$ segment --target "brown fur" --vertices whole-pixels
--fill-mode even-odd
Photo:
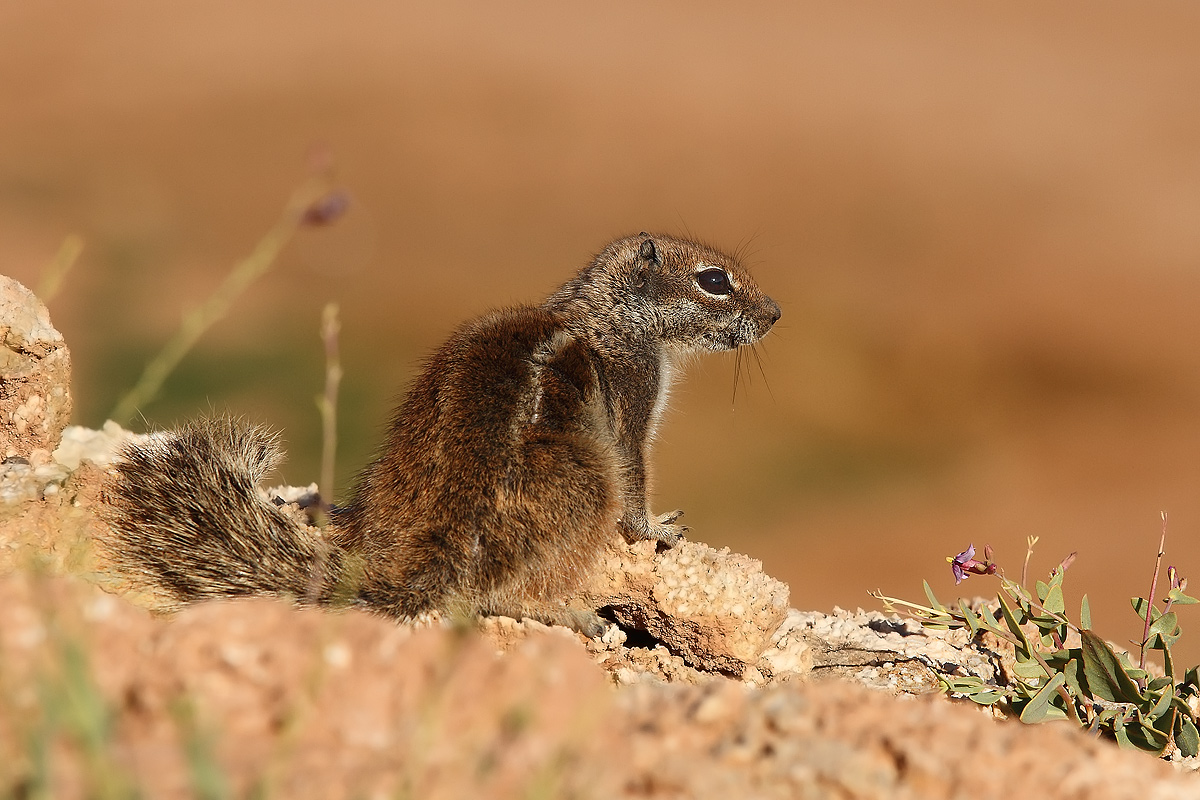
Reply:
[[[326,541],[310,537],[255,494],[255,483],[278,455],[264,431],[224,420],[196,422],[145,447],[130,447],[109,493],[118,560],[187,601],[218,595],[278,593],[317,603],[330,603],[351,562],[362,565],[351,601],[380,613],[407,618],[432,609],[536,618],[598,635],[604,626],[590,609],[572,608],[563,601],[584,579],[607,539],[619,529],[628,539],[651,538],[673,545],[685,529],[675,524],[678,512],[651,521],[646,511],[646,459],[672,377],[686,354],[751,345],[780,317],[778,308],[730,256],[686,240],[644,234],[614,242],[540,307],[526,306],[491,312],[463,326],[433,354],[393,418],[378,458],[363,471],[353,500],[334,514]],[[699,272],[716,269],[727,277],[729,292],[702,292]]]

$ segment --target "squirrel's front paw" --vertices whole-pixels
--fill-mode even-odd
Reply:
[[[655,521],[651,521],[642,516],[636,522],[628,519],[623,520],[621,530],[628,542],[651,540],[661,542],[669,547],[676,545],[682,540],[684,534],[689,528],[676,522],[683,514],[683,510],[676,510],[657,517]]]
[[[673,547],[681,541],[685,532],[689,530],[687,526],[675,523],[684,513],[680,510],[676,510],[657,517],[656,521],[650,521],[643,518],[640,526],[626,524],[625,529],[626,538],[631,542],[641,540],[652,540],[661,542],[669,547]]]
[[[684,533],[690,530],[688,526],[675,523],[683,514],[683,510],[676,510],[659,516],[655,523],[648,525],[648,534],[647,538],[654,539],[672,547],[681,541]]]

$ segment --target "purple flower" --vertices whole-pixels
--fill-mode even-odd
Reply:
[[[960,583],[971,574],[989,575],[997,573],[997,565],[991,561],[991,546],[985,546],[985,561],[979,561],[974,558],[975,548],[972,544],[963,552],[952,558],[948,558],[955,578],[956,584]]]
[[[973,542],[967,549],[950,559],[951,568],[955,578],[956,585],[962,582],[968,575],[967,568],[975,563],[974,558],[975,550]]]

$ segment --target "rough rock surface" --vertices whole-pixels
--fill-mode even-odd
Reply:
[[[858,609],[852,612],[835,608],[832,613],[790,611],[788,622],[796,627],[810,644],[815,676],[848,678],[876,689],[905,694],[921,694],[938,690],[937,675],[976,676],[990,682],[999,679],[1001,661],[1007,654],[998,651],[1006,646],[999,642],[975,642],[966,629],[942,631],[926,629],[914,621]]]
[[[19,501],[48,498],[56,494],[81,466],[88,461],[92,467],[108,467],[124,442],[145,437],[125,430],[115,423],[107,422],[102,430],[97,431],[78,426],[70,426],[61,431],[58,447],[54,451],[38,458],[36,463],[26,463],[25,459],[16,458],[0,463],[0,508],[20,508]]]
[[[718,551],[700,543],[686,541],[659,553],[654,542],[647,541],[629,545],[615,541],[593,584],[584,591],[583,598],[589,606],[609,608],[618,622],[649,634],[694,667],[756,681],[779,674],[805,671],[812,664],[801,641],[788,639],[782,644],[774,637],[788,613],[788,586],[763,573],[761,562],[725,549]]]
[[[1003,724],[938,698],[896,698],[839,680],[782,684],[755,691],[723,681],[701,687],[635,686],[617,695],[624,724],[634,737],[633,777],[655,797],[700,798],[891,798],[906,800],[1048,797],[1089,799],[1197,797],[1200,787],[1191,776],[1172,775],[1170,767],[1140,754],[1120,751],[1069,726]]]
[[[36,468],[47,462],[49,454],[58,444],[59,436],[69,417],[71,409],[70,382],[70,356],[62,335],[52,326],[47,309],[31,291],[13,279],[0,275],[0,424],[0,459],[22,459]]]

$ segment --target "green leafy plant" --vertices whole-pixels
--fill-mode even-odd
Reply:
[[[1062,581],[1075,556],[1074,552],[1029,590],[1025,578],[1036,537],[1030,537],[1021,583],[1009,580],[992,559],[991,547],[986,547],[983,561],[976,560],[973,546],[949,560],[957,582],[971,575],[992,575],[1001,582],[995,604],[972,604],[963,598],[950,608],[939,601],[926,580],[924,587],[929,605],[920,605],[872,593],[890,611],[900,610],[930,629],[966,629],[976,637],[989,633],[1013,645],[1016,659],[1006,684],[990,682],[976,676],[939,676],[944,691],[982,705],[1001,704],[1027,724],[1066,718],[1096,734],[1111,736],[1122,746],[1168,755],[1176,749],[1184,756],[1195,756],[1200,749],[1197,718],[1187,700],[1200,694],[1200,666],[1180,671],[1170,651],[1182,634],[1174,607],[1200,602],[1185,593],[1187,583],[1172,566],[1167,569],[1170,588],[1160,606],[1154,602],[1165,541],[1165,528],[1148,598],[1131,597],[1132,608],[1144,624],[1138,665],[1094,632],[1087,595],[1082,598],[1078,625],[1067,617]],[[1147,652],[1161,652],[1164,674],[1156,677],[1146,666]]]

